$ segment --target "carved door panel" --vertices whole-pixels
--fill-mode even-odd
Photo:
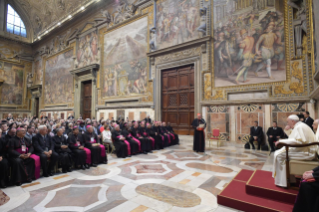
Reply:
[[[191,123],[194,117],[194,69],[193,65],[189,65],[191,66],[186,66],[162,71],[162,121],[171,123],[171,125],[178,134],[183,134],[188,135],[194,133],[191,127]]]
[[[39,98],[35,98],[35,113],[36,117],[39,117]]]
[[[82,115],[83,119],[89,118],[93,118],[91,116],[91,110],[92,92],[92,81],[88,81],[83,83],[82,96],[82,109],[83,113]]]

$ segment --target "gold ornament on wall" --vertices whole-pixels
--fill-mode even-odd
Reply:
[[[241,106],[242,110],[245,112],[251,113],[252,112],[256,111],[258,109],[258,105],[252,105],[248,104],[250,105],[245,105]]]
[[[223,90],[217,90],[215,95],[210,99],[214,100],[220,100],[224,99]]]
[[[212,74],[208,73],[204,75],[204,98],[205,100],[209,100],[211,96],[211,75]]]
[[[282,104],[277,104],[278,109],[283,112],[293,112],[297,110],[299,106],[299,104],[297,103],[290,103],[286,104],[284,103]]]

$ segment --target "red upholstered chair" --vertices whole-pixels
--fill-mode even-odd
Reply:
[[[209,141],[209,146],[210,148],[210,143],[213,141],[217,141],[217,147],[221,146],[220,145],[220,141],[221,143],[220,138],[220,130],[217,128],[212,130],[212,135]]]

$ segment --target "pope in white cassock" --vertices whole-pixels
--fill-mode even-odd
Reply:
[[[299,121],[299,117],[296,115],[290,115],[287,120],[287,124],[291,129],[288,139],[282,139],[276,142],[276,146],[278,143],[297,144],[305,144],[309,143],[316,142],[316,138],[311,128],[303,122]],[[285,146],[275,152],[274,158],[273,171],[272,175],[275,180],[275,184],[282,187],[287,187],[286,170],[286,165],[285,161],[286,157],[286,153]],[[308,147],[297,148],[291,147],[289,149],[289,158],[295,160],[313,160],[316,156],[317,146],[312,146]],[[289,131],[285,131],[286,133]]]

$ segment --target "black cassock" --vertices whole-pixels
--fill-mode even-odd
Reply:
[[[147,134],[155,140],[155,148],[153,149],[158,149],[156,150],[161,149],[159,148],[163,146],[162,143],[163,145],[162,138],[160,136],[156,135],[154,129],[152,128],[146,128],[146,130]]]
[[[85,147],[91,150],[91,158],[92,164],[98,164],[103,162],[107,162],[107,156],[103,157],[101,155],[101,147],[99,146],[95,146],[91,145],[95,142],[96,143],[98,143],[98,139],[96,134],[93,132],[94,133],[85,132],[82,136],[83,140],[85,144]]]
[[[148,133],[147,133],[145,128],[143,127],[139,127],[138,131],[140,135],[141,136],[142,136],[146,143],[144,144],[147,145],[147,150],[145,151],[151,151],[153,149],[152,146],[152,141],[149,137]]]
[[[152,145],[151,146],[151,141],[148,141],[150,140],[144,138],[141,134],[141,133],[138,128],[136,128],[132,127],[131,131],[131,135],[135,138],[137,139],[141,142],[141,146],[142,152],[146,152],[151,151]]]
[[[314,182],[302,182],[300,186],[299,192],[294,206],[293,212],[318,212],[319,210],[319,166],[312,170],[314,171],[313,176],[314,177],[316,181]]]
[[[205,124],[205,129],[206,127],[206,123],[204,119],[200,119],[200,120],[196,118],[192,123],[192,127],[194,128],[194,137],[193,146],[193,150],[197,152],[204,152],[205,150],[205,137],[204,130],[202,131],[197,130],[196,128],[201,124]]]
[[[0,138],[0,157],[2,157],[2,161],[0,161],[0,181],[3,181],[4,184],[7,184],[8,173],[8,169],[9,165],[8,163],[6,151],[6,147],[4,139]]]
[[[159,149],[162,149],[166,147],[167,145],[168,147],[168,137],[165,135],[163,133],[161,129],[161,127],[157,126],[158,127],[154,126],[153,125],[153,129],[157,138],[161,140],[161,144],[159,141],[158,145]]]
[[[174,144],[179,144],[179,138],[177,134],[176,134],[171,126],[166,126],[166,128],[168,131],[169,132],[173,134],[174,134],[175,138],[174,140]]]
[[[138,152],[139,154],[139,147],[138,143],[131,138],[133,136],[129,133],[131,132],[126,131],[128,130],[124,128],[122,131],[122,135],[126,138],[124,139],[130,143],[131,153],[133,155],[137,154]]]
[[[126,143],[122,140],[120,140],[120,137],[123,136],[120,131],[118,131],[114,130],[113,132],[112,130],[112,137],[113,143],[115,147],[116,150],[116,154],[118,158],[124,158],[128,156],[128,148]]]
[[[35,160],[29,157],[30,158],[24,159],[20,158],[21,152],[24,154],[33,153],[34,151],[33,147],[30,140],[23,138],[22,139],[16,136],[11,139],[7,145],[8,148],[9,160],[12,167],[11,174],[11,180],[12,184],[21,183],[35,179]]]
[[[83,139],[80,137],[83,136],[79,133],[78,135],[71,133],[68,135],[68,139],[67,139],[69,144],[69,148],[70,148],[72,152],[73,158],[75,165],[75,167],[81,166],[86,164],[86,158],[87,156],[85,150],[81,149],[78,148],[81,146],[85,147],[84,146]]]
[[[56,135],[53,138],[53,139],[55,146],[55,150],[59,155],[59,163],[62,167],[63,168],[68,168],[72,166],[72,153],[69,147],[65,149],[62,149],[61,146],[64,145],[69,146],[69,144],[65,137],[63,135],[59,137],[60,136]]]

